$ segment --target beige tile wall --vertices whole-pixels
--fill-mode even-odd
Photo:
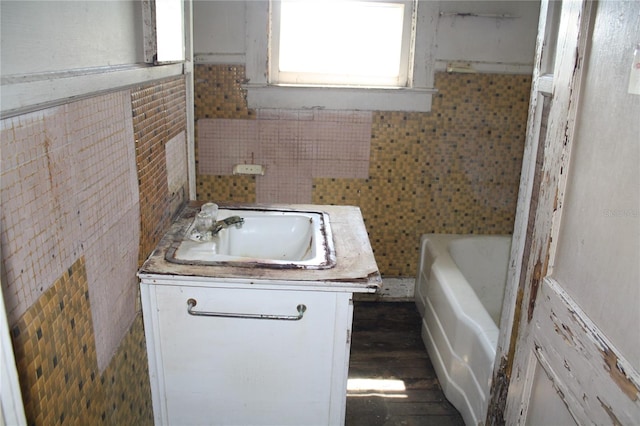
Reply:
[[[152,425],[153,421],[145,342],[141,316],[137,316],[133,324],[120,345],[114,359],[102,374],[98,367],[92,320],[86,266],[82,256],[55,282],[17,322],[11,326],[11,331],[28,425],[53,425],[64,424],[87,425],[121,425],[125,424]]]
[[[529,93],[531,80],[529,76],[486,74],[454,74],[438,73],[435,84],[439,92],[434,98],[432,111],[428,113],[372,112],[371,139],[368,178],[343,177],[339,173],[311,179],[312,202],[319,204],[349,204],[361,207],[380,270],[386,276],[416,276],[419,237],[424,233],[512,233],[521,161],[525,136]],[[196,65],[196,118],[254,119],[264,112],[248,110],[241,84],[244,80],[244,69],[239,66],[215,65]],[[197,174],[197,199],[254,202],[258,199],[268,202],[269,194],[261,194],[258,178],[202,173]],[[202,161],[198,152],[201,137],[197,134],[197,162]],[[206,169],[208,165],[198,164],[198,170]],[[292,111],[304,115],[307,111]],[[345,168],[357,166],[346,163]]]

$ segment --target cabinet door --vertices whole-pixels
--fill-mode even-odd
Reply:
[[[282,425],[331,424],[342,422],[346,395],[345,363],[348,363],[347,334],[351,326],[350,295],[341,293],[294,291],[157,286],[155,290],[159,321],[160,351],[162,355],[162,368],[166,409],[169,424],[179,425],[196,424]],[[197,300],[196,311],[227,313],[296,316],[299,303],[307,306],[303,318],[297,321],[197,316],[189,314],[187,308],[189,299]],[[335,400],[342,406],[336,407]]]

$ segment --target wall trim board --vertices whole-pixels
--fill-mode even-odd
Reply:
[[[410,302],[414,300],[415,277],[382,277],[382,285],[375,294],[354,294],[354,299],[361,301],[401,302]]]
[[[533,70],[533,65],[529,63],[509,63],[487,62],[471,61],[462,59],[460,60],[436,60],[434,72],[446,72],[451,63],[457,64],[461,63],[468,64],[475,73],[523,74],[530,75]],[[227,65],[244,65],[246,61],[246,55],[243,53],[198,53],[194,55],[194,64]]]
[[[137,64],[123,66],[87,68],[48,73],[16,75],[2,77],[0,89],[0,112],[2,119],[41,109],[65,102],[71,99],[76,100],[88,95],[92,96],[103,92],[183,74],[184,70],[183,63],[174,63],[160,66],[152,66]]]
[[[232,65],[239,64],[244,65],[246,62],[246,56],[243,51],[242,53],[198,53],[194,54],[194,64],[221,64],[223,65],[228,64]]]
[[[435,69],[436,72],[448,72],[449,65],[465,65],[469,67],[469,72],[474,73],[505,74],[520,74],[531,75],[533,71],[533,64],[523,63],[512,63],[486,62],[463,60],[436,60]]]

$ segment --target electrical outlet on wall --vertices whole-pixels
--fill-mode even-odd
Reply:
[[[250,164],[236,164],[233,169],[233,174],[235,175],[239,174],[256,175],[264,175],[265,169],[264,165]]]

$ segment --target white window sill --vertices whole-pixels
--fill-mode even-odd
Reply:
[[[272,108],[281,109],[314,109],[347,110],[394,111],[423,112],[429,112],[431,108],[432,95],[438,91],[434,89],[418,89],[400,88],[394,89],[338,87],[279,86],[271,85],[246,85],[248,106],[252,109]]]

